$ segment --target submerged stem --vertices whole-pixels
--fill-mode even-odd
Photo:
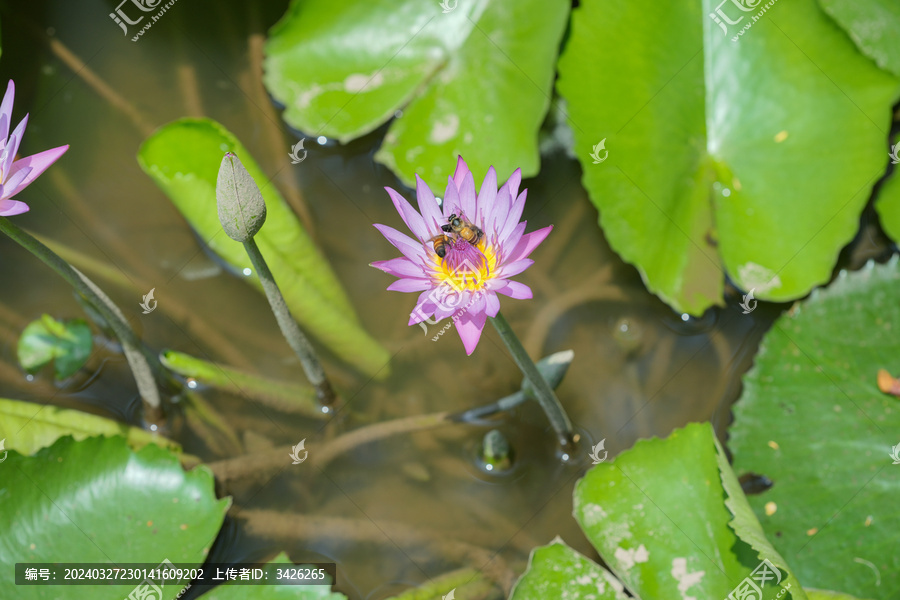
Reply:
[[[515,362],[532,386],[536,397],[554,429],[563,452],[572,457],[577,439],[574,433],[572,424],[559,400],[530,357],[502,313],[498,312],[497,317],[489,317],[493,325],[505,343]]]
[[[258,275],[267,298],[283,335],[300,360],[307,378],[316,389],[318,399],[324,407],[334,405],[335,395],[314,350],[292,316],[267,264],[254,240],[251,235],[243,244]]]
[[[50,267],[71,285],[102,315],[122,344],[124,354],[133,373],[144,407],[144,420],[150,423],[160,422],[163,417],[160,398],[153,373],[161,373],[161,366],[155,356],[144,350],[140,341],[127,322],[122,312],[103,291],[86,276],[65,261],[39,241],[6,218],[0,216],[0,230]]]

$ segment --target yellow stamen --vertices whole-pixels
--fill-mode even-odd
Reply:
[[[480,251],[483,257],[479,256],[472,260],[452,261],[448,260],[451,251],[455,253],[456,249],[451,249],[443,260],[435,254],[433,258],[436,268],[434,276],[438,285],[448,282],[456,291],[476,291],[484,288],[487,281],[494,277],[497,269],[497,257],[492,248],[482,239],[474,247]]]

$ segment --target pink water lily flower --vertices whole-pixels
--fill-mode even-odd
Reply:
[[[394,189],[386,189],[404,222],[414,235],[414,239],[386,225],[374,225],[404,256],[370,265],[399,278],[386,289],[404,292],[421,292],[409,321],[409,326],[428,321],[433,323],[448,317],[453,317],[467,354],[471,355],[478,343],[487,317],[495,317],[501,307],[497,293],[518,299],[530,299],[533,293],[528,286],[508,279],[527,269],[534,261],[527,258],[552,230],[552,225],[525,235],[526,222],[520,220],[526,199],[527,189],[520,194],[521,171],[517,169],[498,192],[496,171],[490,167],[477,196],[473,176],[461,156],[453,177],[449,178],[441,209],[429,187],[417,176],[418,212]]]
[[[15,90],[14,82],[10,80],[0,107],[0,216],[12,216],[27,212],[30,208],[23,202],[11,199],[34,181],[68,149],[68,145],[59,147],[17,160],[15,160],[28,120],[27,114],[17,126],[11,135],[9,134]]]

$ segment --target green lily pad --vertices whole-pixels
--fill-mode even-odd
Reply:
[[[221,125],[209,119],[180,119],[160,128],[139,148],[138,161],[143,169],[169,197],[195,230],[220,257],[240,272],[253,266],[242,245],[229,238],[222,230],[218,217],[215,191],[218,172],[224,154],[230,151],[238,155],[247,170],[261,188],[267,211],[266,224],[254,238],[269,266],[293,315],[304,329],[331,349],[335,354],[367,375],[382,378],[388,375],[389,353],[363,329],[335,274],[279,193],[239,141]],[[246,278],[256,289],[262,290],[258,277]]]
[[[749,499],[769,539],[794,568],[798,578],[812,585],[879,600],[897,597],[900,592],[900,555],[896,551],[896,533],[900,528],[900,514],[895,507],[900,488],[900,468],[892,464],[891,447],[900,441],[900,399],[879,392],[876,379],[879,368],[900,374],[900,343],[896,333],[900,325],[900,271],[896,257],[887,265],[871,266],[852,274],[843,273],[828,289],[820,290],[777,321],[762,343],[754,368],[744,377],[744,392],[736,407],[729,443],[735,457],[735,472],[763,474],[775,483],[770,489]]]
[[[464,568],[434,577],[430,577],[428,582],[418,587],[409,589],[385,600],[448,600],[452,599],[459,600],[481,599],[490,597],[494,584],[486,577],[484,573],[471,568]]]
[[[734,2],[675,0],[662,9],[652,0],[614,0],[584,3],[573,11],[571,33],[559,63],[558,91],[567,101],[576,150],[584,170],[583,182],[600,213],[600,223],[614,250],[639,270],[649,289],[678,311],[698,315],[712,305],[721,304],[724,274],[760,299],[782,301],[799,298],[830,278],[839,250],[857,233],[859,215],[887,162],[884,143],[900,81],[860,54],[844,32],[811,0],[779,1],[762,13],[740,11]],[[709,15],[719,8],[738,25],[717,24]]]
[[[90,326],[82,319],[76,319],[60,321],[45,313],[40,319],[33,321],[26,326],[19,339],[17,350],[19,363],[28,373],[34,373],[50,362],[54,363],[55,376],[58,381],[74,375],[87,361],[94,346]]]
[[[202,563],[222,523],[231,500],[215,498],[211,472],[203,466],[185,473],[174,454],[151,444],[134,453],[121,437],[95,437],[80,441],[65,437],[30,457],[11,451],[6,461],[0,464],[0,496],[3,506],[0,516],[0,566],[0,584],[5,589],[15,589],[17,598],[71,600],[89,597],[93,600],[120,600],[129,592],[120,586],[19,586],[14,588],[13,564],[18,562],[146,563],[161,564],[165,558],[174,563]],[[166,587],[165,600],[171,600],[180,589]]]
[[[202,597],[207,600],[281,600],[285,599],[302,600],[346,600],[346,596],[339,593],[331,592],[331,585],[287,585],[283,584],[249,585],[230,582],[214,588]],[[285,554],[281,553],[268,564],[292,564]]]
[[[726,493],[725,504],[731,513],[733,517],[729,525],[742,541],[756,551],[756,556],[767,561],[779,570],[782,576],[781,586],[788,589],[801,589],[800,583],[790,569],[784,558],[780,555],[766,536],[765,532],[756,517],[728,460],[727,455],[717,439],[713,436],[717,452],[717,457],[721,478],[721,482]],[[795,599],[804,597],[796,592],[792,595]]]
[[[532,550],[527,572],[517,581],[509,600],[544,600],[550,598],[565,598],[569,600],[627,600],[628,596],[623,592],[624,586],[608,571],[566,545],[560,538],[547,545]]]
[[[805,589],[809,600],[863,600],[854,596],[837,592],[822,590],[807,588]]]
[[[6,440],[6,449],[15,450],[25,455],[30,455],[39,449],[50,445],[63,436],[71,435],[77,441],[96,435],[115,436],[123,436],[131,448],[138,449],[148,444],[155,444],[173,451],[180,451],[181,447],[178,443],[150,432],[109,419],[72,409],[66,409],[50,405],[40,405],[34,403],[0,398],[0,439]]]
[[[464,156],[473,172],[484,173],[493,164],[501,175],[521,166],[524,176],[537,174],[539,163],[537,134],[550,103],[557,52],[567,20],[569,3],[563,0],[456,0],[425,2],[417,0],[375,0],[350,4],[316,0],[294,0],[283,18],[271,30],[266,46],[265,83],[271,94],[285,106],[284,119],[293,127],[312,135],[326,135],[344,142],[375,130],[402,109],[403,115],[393,121],[375,158],[390,168],[408,185],[413,186],[416,172],[430,185],[442,189],[455,168],[457,154]]]
[[[845,29],[860,51],[871,58],[881,68],[900,76],[900,4],[893,0],[817,0],[821,6],[839,25]]]
[[[664,439],[640,440],[632,449],[619,455],[613,462],[596,465],[577,483],[574,495],[574,515],[585,534],[615,575],[630,590],[641,598],[725,598],[766,559],[775,564],[784,575],[784,563],[763,540],[753,539],[753,547],[745,541],[752,538],[753,516],[741,508],[739,499],[735,502],[734,477],[708,423],[689,425]],[[782,584],[792,583],[793,600],[805,600],[805,596],[789,572]],[[770,583],[766,593],[774,597],[779,589]],[[728,483],[723,486],[723,474]]]

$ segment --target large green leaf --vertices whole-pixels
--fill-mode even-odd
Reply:
[[[30,455],[39,449],[50,445],[62,436],[70,435],[79,440],[98,435],[113,436],[124,436],[131,447],[137,449],[151,443],[176,451],[180,450],[180,444],[161,436],[109,419],[76,410],[7,399],[0,399],[0,440],[6,439],[6,449],[13,449],[25,455]]]
[[[874,184],[888,162],[883,146],[889,126],[891,104],[898,98],[898,80],[861,55],[844,33],[812,0],[781,0],[753,23],[756,12],[741,12],[734,2],[678,0],[661,5],[650,0],[587,0],[573,12],[571,34],[559,64],[558,90],[567,100],[578,155],[584,168],[583,181],[599,211],[604,232],[617,253],[638,268],[649,288],[677,310],[697,314],[722,301],[723,271],[743,289],[755,289],[756,298],[783,300],[798,298],[829,278],[840,248],[855,236],[860,213]],[[720,8],[730,20],[743,19],[725,32],[709,15]],[[605,161],[595,165],[589,154],[602,139],[606,145],[596,155]],[[752,25],[739,36],[739,27]]]
[[[121,437],[95,437],[78,442],[66,436],[31,457],[12,452],[0,466],[0,500],[4,509],[0,512],[0,585],[7,590],[15,589],[16,597],[24,600],[35,599],[74,600],[89,597],[93,600],[120,600],[130,591],[119,586],[14,586],[13,565],[18,562],[144,563],[160,564],[165,558],[174,563],[202,563],[222,523],[230,500],[215,498],[211,472],[204,466],[185,473],[174,454],[151,444],[134,453]],[[166,600],[173,598],[179,589],[166,585]]]
[[[320,340],[336,354],[368,375],[386,376],[390,356],[384,348],[363,330],[340,284],[327,262],[276,189],[239,141],[221,125],[209,119],[181,119],[162,127],[143,143],[138,155],[140,165],[169,197],[192,226],[217,254],[240,271],[253,266],[242,245],[224,235],[218,217],[215,190],[218,171],[224,153],[230,151],[236,153],[262,190],[268,213],[267,221],[255,238],[294,316],[304,329]],[[256,276],[247,279],[258,289],[262,289]]]
[[[831,287],[814,293],[811,298],[780,318],[764,339],[753,370],[744,378],[744,393],[737,404],[729,442],[735,457],[735,471],[762,474],[774,481],[774,487],[749,499],[769,538],[803,581],[814,586],[877,599],[896,598],[900,590],[900,554],[896,553],[900,516],[896,501],[900,493],[900,467],[891,464],[891,447],[900,441],[900,400],[880,393],[875,377],[879,368],[900,373],[900,302],[900,271],[896,257],[891,263],[840,276]]]
[[[846,31],[862,52],[874,60],[879,67],[900,76],[900,4],[895,0],[817,0],[823,9]]]
[[[759,527],[743,500],[743,496],[708,423],[691,425],[676,431],[666,440],[655,439],[639,441],[632,449],[619,455],[612,463],[603,463],[592,468],[576,486],[574,497],[574,515],[588,538],[615,575],[630,590],[641,598],[681,598],[689,596],[704,599],[723,599],[766,558],[785,575],[781,585],[790,584],[794,600],[804,600],[805,596],[782,560],[757,532]],[[770,584],[764,588],[765,598],[774,598],[780,589]]]
[[[756,517],[729,462],[726,454],[717,439],[713,436],[717,452],[717,457],[722,485],[726,494],[725,503],[733,517],[729,525],[741,540],[757,552],[755,556],[769,561],[783,574],[784,580],[781,585],[790,589],[800,589],[800,583],[783,558],[768,539],[760,523]],[[804,596],[799,592],[793,592],[795,600]]]
[[[286,599],[301,600],[346,600],[346,595],[332,592],[330,585],[290,585],[280,584],[250,585],[230,582],[214,588],[202,597],[206,600],[280,600]],[[288,565],[292,564],[285,554],[281,553],[269,563]]]
[[[89,325],[82,319],[59,321],[45,313],[41,318],[31,322],[25,327],[18,341],[17,352],[19,363],[25,370],[31,373],[37,372],[41,368],[53,361],[56,380],[62,380],[73,375],[88,361],[93,345],[93,339]]]
[[[822,590],[807,588],[805,590],[809,600],[861,600],[854,596],[837,592]]]
[[[326,0],[293,0],[285,16],[272,28],[266,48],[265,82],[272,95],[285,105],[284,119],[291,125],[311,135],[324,135],[346,141],[376,129],[402,108],[404,114],[393,121],[375,158],[388,166],[410,186],[417,172],[431,185],[443,189],[456,164],[456,155],[463,155],[474,172],[484,173],[493,164],[501,175],[521,166],[525,176],[537,174],[539,163],[537,134],[550,102],[555,61],[569,8],[566,0],[447,0],[444,12],[439,1],[379,0],[341,4]]]
[[[517,582],[509,600],[544,600],[550,598],[565,598],[569,600],[625,600],[629,597],[624,593],[622,584],[608,571],[566,545],[561,539],[558,538],[546,546],[539,547],[532,551],[527,571]]]

